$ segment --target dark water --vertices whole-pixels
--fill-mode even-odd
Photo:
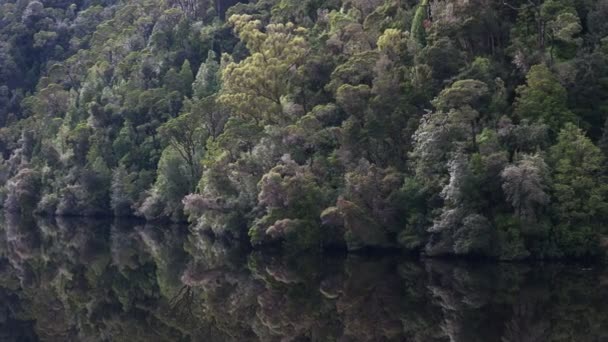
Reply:
[[[237,246],[189,233],[184,227],[160,226],[72,219],[28,223],[9,218],[0,228],[0,341],[383,341],[608,341],[608,273],[597,267],[558,263],[527,265],[452,262],[407,259],[395,256],[382,257],[340,256],[286,258],[258,253],[246,253]]]

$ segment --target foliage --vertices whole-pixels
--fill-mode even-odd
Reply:
[[[554,181],[553,185],[555,201],[553,205],[558,219],[556,234],[559,242],[568,254],[579,255],[595,252],[598,244],[597,235],[605,232],[604,223],[604,218],[608,211],[606,200],[608,193],[608,188],[602,172],[605,157],[601,152],[584,134],[581,130],[572,124],[568,124],[561,130],[556,143],[550,150],[550,156],[554,169]]]
[[[0,199],[6,209],[27,214],[140,216],[149,220],[190,221],[193,232],[246,240],[257,248],[278,243],[289,251],[316,250],[338,245],[349,249],[398,248],[431,255],[452,254],[508,259],[592,256],[603,252],[598,242],[606,239],[603,223],[608,219],[605,158],[608,151],[608,34],[606,1],[531,0],[491,1],[276,0],[271,1],[111,0],[68,3],[64,1],[7,0],[0,4]]]
[[[565,88],[559,83],[557,79],[545,65],[537,65],[532,67],[526,76],[527,84],[518,87],[517,90],[518,97],[515,104],[514,112],[520,119],[529,119],[536,122],[541,122],[547,124],[552,130],[554,134],[558,132],[564,124],[575,120],[574,114],[567,108],[567,93]]]

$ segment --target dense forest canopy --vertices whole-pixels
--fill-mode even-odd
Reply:
[[[594,256],[601,253],[608,216],[608,187],[606,169],[608,143],[608,0],[266,0],[237,2],[233,0],[0,0],[0,185],[4,209],[24,214],[141,216],[148,220],[190,221],[194,230],[249,240],[255,246],[280,243],[292,252],[343,244],[351,250],[368,247],[397,247],[430,255],[456,254],[508,259]]]

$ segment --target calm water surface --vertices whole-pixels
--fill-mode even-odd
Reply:
[[[0,341],[425,341],[608,341],[608,271],[583,265],[550,263],[530,265],[451,262],[435,260],[415,260],[394,256],[386,257],[337,256],[288,258],[258,253],[248,253],[238,246],[191,233],[184,227],[74,219],[28,222],[7,217],[0,226]]]

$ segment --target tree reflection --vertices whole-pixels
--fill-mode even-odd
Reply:
[[[110,222],[101,220],[67,219],[28,221],[8,216],[0,231],[0,341],[58,340],[115,341],[483,341],[519,342],[544,341],[595,341],[608,338],[608,294],[601,280],[607,277],[601,269],[562,264],[532,265],[410,260],[393,256],[283,256],[249,251],[235,241],[220,240],[176,225],[166,226],[127,221]]]

